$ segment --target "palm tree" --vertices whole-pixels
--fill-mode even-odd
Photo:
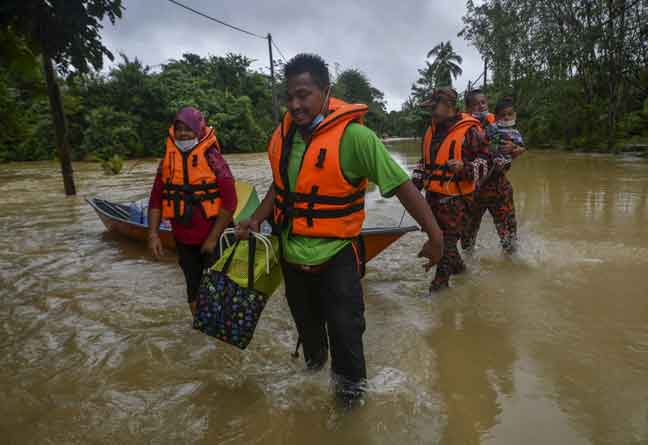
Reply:
[[[460,66],[462,62],[463,58],[453,50],[451,42],[447,41],[448,42],[441,42],[428,52],[427,58],[434,56],[435,58],[432,64],[428,64],[430,72],[434,73],[436,87],[447,86],[452,86],[452,80],[457,78],[463,72]]]

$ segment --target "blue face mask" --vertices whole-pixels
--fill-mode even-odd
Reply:
[[[307,129],[312,132],[319,125],[323,122],[325,118],[324,114],[324,110],[327,105],[330,96],[331,88],[329,88],[326,94],[326,96],[324,102],[323,108],[317,116],[316,115],[308,126]]]
[[[199,142],[198,138],[192,138],[194,139],[184,140],[175,140],[175,143],[178,148],[183,152],[185,152],[189,151],[195,147]]]
[[[308,126],[308,131],[313,131],[325,118],[323,114],[318,114],[311,122]]]

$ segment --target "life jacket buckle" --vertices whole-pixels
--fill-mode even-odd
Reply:
[[[321,148],[319,152],[317,161],[315,165],[318,168],[322,168],[324,167],[324,163],[326,158],[327,150],[326,148]]]
[[[314,225],[313,214],[315,203],[319,189],[319,185],[312,185],[311,192],[308,199],[308,211],[306,217],[308,226],[311,227]],[[324,148],[324,156],[326,152]],[[321,156],[322,151],[320,151]]]

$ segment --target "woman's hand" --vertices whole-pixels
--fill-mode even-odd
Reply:
[[[238,239],[245,240],[249,239],[250,232],[256,232],[258,233],[260,229],[260,225],[258,221],[253,219],[247,219],[249,220],[242,221],[235,227],[237,237]]]
[[[158,260],[163,256],[163,247],[159,235],[156,233],[149,233],[149,239],[148,244],[152,254],[155,259]]]
[[[201,246],[201,253],[210,257],[211,257],[218,244],[218,240],[212,240],[209,238],[205,240]]]

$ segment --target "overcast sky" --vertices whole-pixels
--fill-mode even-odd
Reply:
[[[384,92],[390,109],[399,109],[409,94],[411,85],[418,77],[417,69],[423,67],[428,50],[441,41],[450,40],[458,53],[464,58],[463,65],[464,74],[455,83],[456,88],[463,90],[469,80],[473,80],[479,76],[482,64],[479,54],[462,39],[456,36],[462,26],[461,16],[465,13],[465,1],[417,0],[304,0],[300,1],[278,0],[178,0],[183,3],[212,16],[262,35],[270,32],[287,59],[300,52],[316,52],[328,62],[332,73],[336,62],[343,68],[358,68],[368,76],[373,85]],[[108,22],[103,31],[104,43],[115,55],[122,51],[130,57],[137,57],[147,65],[157,65],[171,58],[178,58],[185,52],[207,55],[223,55],[228,52],[240,53],[256,60],[254,68],[265,69],[269,66],[266,41],[240,33],[191,13],[165,0],[124,0],[125,10],[122,18],[113,26]]]

